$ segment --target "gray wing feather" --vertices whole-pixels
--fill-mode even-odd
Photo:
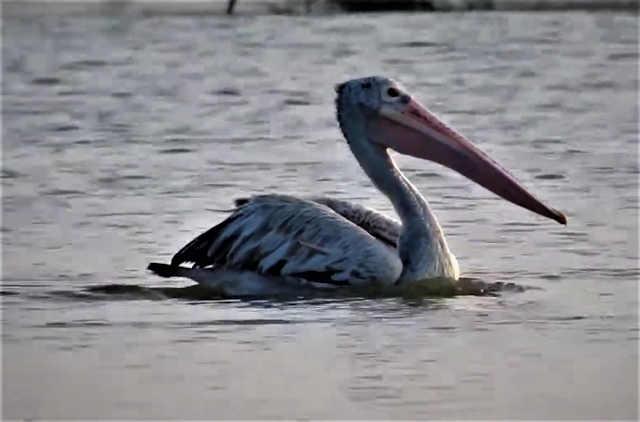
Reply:
[[[323,197],[312,198],[313,201],[327,206],[345,218],[357,225],[377,239],[394,248],[397,248],[401,227],[400,223],[370,208],[365,207],[361,205],[333,198]]]
[[[240,200],[236,209],[226,220],[196,238],[180,250],[172,260],[172,265],[178,265],[184,262],[193,262],[196,267],[212,267],[254,271],[264,274],[297,277],[310,281],[334,284],[346,284],[377,281],[387,283],[395,281],[401,272],[402,265],[397,255],[365,230],[327,205],[318,202],[282,195],[264,195],[253,197],[245,201]]]
[[[311,197],[309,200],[326,206],[364,230],[372,236],[391,247],[396,249],[401,229],[401,224],[395,220],[388,217],[370,208],[339,199],[326,197]],[[250,202],[257,197],[241,198],[235,201],[236,206],[241,206]]]

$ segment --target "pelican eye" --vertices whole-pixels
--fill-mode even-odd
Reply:
[[[399,90],[393,87],[391,87],[387,89],[387,95],[393,98],[400,96],[400,94]]]

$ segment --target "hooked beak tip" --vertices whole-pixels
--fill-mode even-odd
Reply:
[[[565,226],[568,224],[567,219],[565,215],[559,211],[555,210],[553,210],[555,219],[558,223],[564,226]]]

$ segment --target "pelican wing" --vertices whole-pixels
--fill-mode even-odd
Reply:
[[[326,197],[313,197],[308,200],[324,205],[361,228],[375,238],[393,248],[397,248],[401,227],[400,223],[370,208],[339,199]],[[250,202],[255,198],[261,197],[251,197],[249,198],[240,198],[235,201],[237,207],[241,206]]]
[[[261,274],[302,278],[308,281],[335,284],[347,284],[376,281],[385,283],[394,282],[401,272],[402,265],[397,255],[368,232],[322,203],[283,195],[264,195],[253,197],[245,201],[240,200],[237,208],[226,220],[194,239],[179,251],[172,260],[172,265],[176,266],[186,262],[193,262],[195,266],[254,271]]]
[[[396,249],[401,229],[401,224],[394,220],[370,208],[365,207],[361,205],[338,199],[325,197],[312,198],[313,201],[327,206],[342,216],[363,229],[378,240]]]

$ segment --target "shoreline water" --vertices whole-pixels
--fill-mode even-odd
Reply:
[[[71,15],[76,16],[93,15],[102,16],[106,15],[181,16],[214,15],[226,15],[227,1],[154,1],[90,0],[86,1],[30,0],[4,0],[0,2],[3,16],[7,17],[27,15]],[[504,1],[474,2],[435,2],[434,10],[368,12],[372,13],[424,13],[505,12],[516,13],[545,12],[606,12],[637,13],[640,8],[640,2],[627,0],[615,1],[602,0],[598,1],[583,0],[575,1],[529,1],[508,0]],[[313,0],[308,4],[303,0],[262,1],[258,0],[238,0],[233,15],[298,15],[302,14],[317,15],[353,13],[343,10],[331,0]]]

